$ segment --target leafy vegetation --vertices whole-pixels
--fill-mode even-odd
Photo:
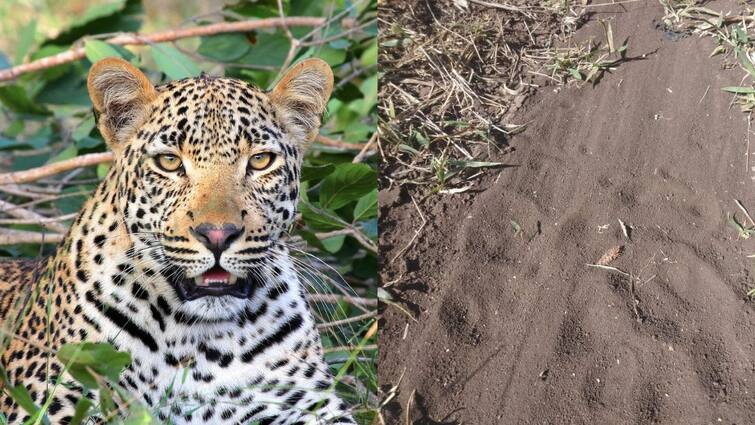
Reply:
[[[242,79],[268,89],[285,67],[305,57],[320,57],[332,66],[337,82],[320,135],[306,156],[302,176],[301,216],[288,238],[303,280],[312,287],[312,302],[322,333],[327,359],[338,381],[336,389],[354,406],[359,423],[370,423],[377,413],[376,343],[377,219],[377,170],[373,147],[376,129],[377,78],[376,1],[245,0],[187,20],[190,26],[285,16],[323,16],[323,23],[315,27],[287,26],[244,32],[226,32],[142,45],[121,45],[110,41],[114,33],[140,31],[144,9],[139,0],[118,0],[93,5],[75,19],[67,29],[49,38],[36,32],[36,20],[29,25],[12,52],[0,52],[0,73],[5,68],[58,54],[73,48],[83,48],[85,58],[25,73],[0,85],[0,170],[13,173],[107,151],[104,141],[96,128],[86,88],[86,75],[91,64],[105,57],[120,56],[143,70],[155,83],[207,73]],[[0,184],[0,257],[31,258],[50,254],[79,209],[107,171],[107,161],[92,166],[71,168],[52,177],[43,177],[20,184]],[[157,423],[150,412],[117,385],[119,373],[131,362],[128,354],[115,352],[111,345],[88,343],[64,346],[54,354],[78,382],[99,394],[98,404],[81,400],[73,424],[85,423],[95,413],[110,423],[144,424]],[[33,416],[29,423],[47,424],[47,403],[36,407],[22,386],[9,387],[4,371],[0,371],[4,389]],[[126,401],[127,411],[117,407]]]

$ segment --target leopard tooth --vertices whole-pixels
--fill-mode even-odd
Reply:
[[[203,279],[201,275],[194,278],[196,286],[203,286]]]
[[[228,282],[228,283],[232,285],[236,283],[238,277],[232,274],[231,274],[229,279]]]

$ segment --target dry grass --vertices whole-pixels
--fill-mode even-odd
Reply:
[[[488,160],[494,156],[499,157],[508,151],[507,139],[523,127],[511,122],[510,116],[532,90],[540,86],[583,81],[595,82],[603,72],[610,71],[622,58],[624,50],[613,42],[609,23],[605,24],[606,40],[576,44],[571,41],[572,34],[584,22],[586,6],[583,2],[553,1],[532,2],[516,1],[498,2],[488,5],[484,2],[468,1],[465,9],[458,1],[413,0],[405,2],[391,1],[381,5],[379,59],[382,74],[379,95],[381,149],[387,160],[382,176],[386,185],[411,184],[425,195],[432,193],[460,193],[473,187],[475,178],[485,169],[505,165]]]
[[[739,104],[743,111],[750,112],[755,108],[755,87],[751,84],[755,77],[755,40],[750,35],[755,25],[755,10],[748,5],[742,5],[741,10],[724,12],[714,10],[705,6],[703,1],[696,0],[659,0],[665,12],[662,20],[666,31],[681,37],[688,35],[697,35],[703,37],[712,37],[716,42],[716,46],[709,55],[722,55],[724,60],[723,67],[730,68],[738,64],[746,73],[740,85],[720,88],[734,94],[734,101]],[[742,85],[749,79],[750,85]]]

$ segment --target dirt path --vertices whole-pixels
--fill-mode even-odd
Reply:
[[[714,46],[710,40],[690,37],[675,41],[654,27],[662,12],[656,1],[642,5],[628,5],[626,12],[593,16],[612,17],[617,40],[630,36],[630,56],[647,55],[646,59],[626,63],[593,88],[588,86],[538,94],[527,102],[516,120],[529,123],[526,131],[510,141],[516,151],[500,159],[519,166],[489,177],[480,193],[444,197],[439,204],[421,206],[429,221],[413,248],[390,264],[419,226],[419,216],[405,189],[395,188],[381,192],[381,232],[385,282],[399,280],[389,290],[418,318],[416,323],[393,307],[385,309],[380,342],[380,382],[384,389],[401,381],[399,396],[386,411],[390,423],[404,423],[409,395],[416,390],[409,416],[415,424],[578,423],[755,424],[755,302],[745,300],[745,292],[753,287],[754,240],[739,240],[726,215],[738,211],[734,198],[755,211],[755,184],[745,166],[747,118],[719,88],[740,83],[742,70],[721,70],[721,59],[708,57]],[[625,254],[610,264],[634,276],[633,281],[616,273],[585,267],[616,245],[625,245]],[[631,226],[630,240],[623,235],[618,219]],[[511,219],[523,226],[524,234],[514,235]]]

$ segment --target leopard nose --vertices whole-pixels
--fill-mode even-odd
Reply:
[[[243,232],[243,227],[239,228],[234,224],[226,223],[221,226],[217,226],[209,223],[203,223],[195,228],[190,228],[190,231],[196,239],[200,242],[212,252],[218,261],[220,256]]]

